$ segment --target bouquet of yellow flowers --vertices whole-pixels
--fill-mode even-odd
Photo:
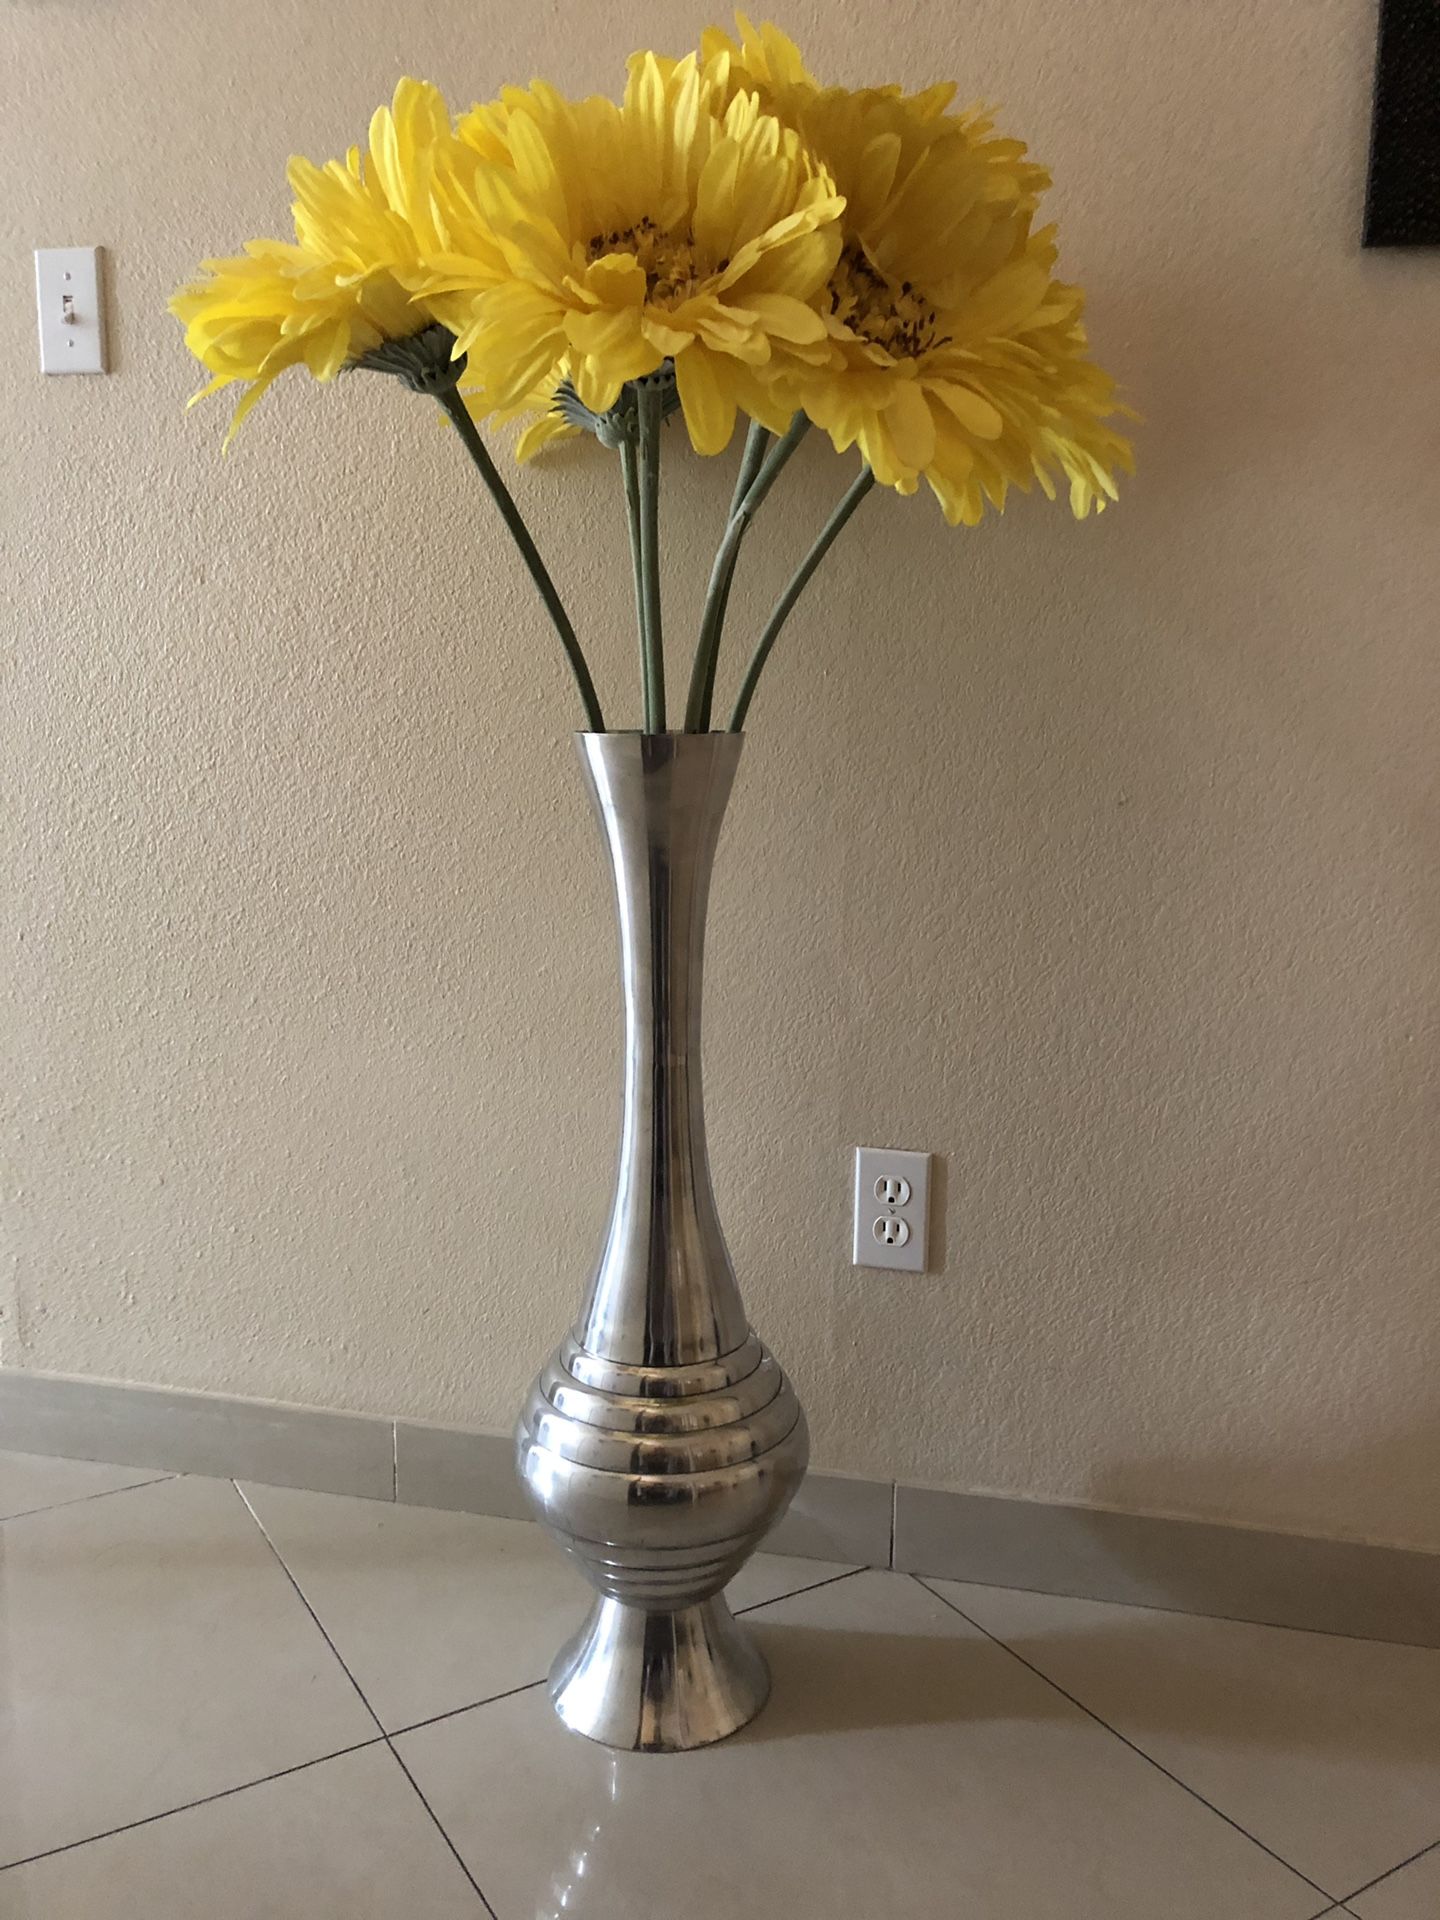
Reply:
[[[908,495],[925,480],[952,526],[1004,507],[1010,489],[1065,485],[1077,518],[1115,498],[1115,472],[1133,470],[1112,380],[1088,357],[1081,290],[1055,278],[1055,231],[1034,222],[1049,176],[980,109],[953,110],[954,88],[822,87],[782,32],[738,18],[738,38],[711,29],[689,56],[634,55],[622,99],[567,100],[540,80],[454,118],[435,87],[405,78],[343,161],[290,160],[294,241],[254,240],[173,297],[188,347],[213,376],[201,395],[242,385],[228,440],[263,391],[293,365],[326,382],[350,367],[389,372],[445,409],[521,550],[570,661],[590,731],[604,730],[603,712],[574,626],[479,428],[519,420],[522,462],[558,436],[586,431],[620,457],[631,532],[646,733],[667,728],[657,515],[662,426],[678,412],[697,454],[724,451],[742,414],[749,423],[732,504],[706,595],[684,709],[685,731],[709,731],[728,599],[743,536],[802,437],[814,425],[861,465],[758,636],[727,724],[741,729],[761,670],[788,615],[839,532],[876,481]]]

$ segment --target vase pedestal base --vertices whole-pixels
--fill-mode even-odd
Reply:
[[[756,1715],[769,1695],[770,1680],[765,1661],[748,1630],[734,1618],[721,1595],[671,1611],[647,1611],[604,1596],[597,1599],[581,1628],[556,1658],[550,1677],[550,1694],[557,1713],[570,1729],[604,1745],[629,1751],[685,1751],[710,1745],[731,1735]]]

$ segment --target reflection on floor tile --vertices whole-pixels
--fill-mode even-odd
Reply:
[[[101,1832],[374,1737],[375,1726],[229,1482],[173,1479],[33,1514],[0,1527],[0,1690],[7,1726],[0,1752],[0,1864]]]
[[[1378,1882],[1367,1891],[1351,1896],[1346,1905],[1359,1920],[1435,1920],[1440,1913],[1440,1840],[1432,1849]],[[1440,1808],[1435,1823],[1440,1827]]]
[[[936,1580],[931,1585],[1222,1811],[1334,1895],[1342,1896],[1434,1839],[1440,1830],[1440,1651]]]
[[[538,1689],[403,1735],[396,1744],[502,1920],[727,1920],[754,1910],[811,1920],[845,1914],[927,1920],[1213,1920],[1217,1912],[1257,1920],[1308,1920],[1324,1901],[1307,1885],[904,1576],[867,1572],[774,1604],[752,1617],[775,1670],[775,1694],[763,1717],[731,1741],[702,1753],[671,1758],[614,1755],[564,1731]]]
[[[87,1461],[54,1458],[0,1450],[0,1520],[165,1478],[154,1469],[137,1469]]]
[[[10,1920],[291,1920],[485,1920],[482,1903],[393,1756],[382,1744],[333,1759],[18,1868],[0,1878],[0,1914]]]
[[[562,1553],[535,1525],[452,1512],[246,1485],[245,1496],[386,1729],[397,1729],[544,1678],[555,1652],[581,1620],[590,1600],[589,1589]],[[750,1606],[846,1571],[829,1563],[762,1555],[753,1560],[730,1590],[731,1605]]]

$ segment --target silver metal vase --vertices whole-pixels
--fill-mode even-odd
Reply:
[[[742,743],[734,734],[585,733],[576,738],[611,866],[618,912],[624,1016],[624,1078],[619,1162],[608,1232],[577,1321],[534,1385],[517,1427],[518,1472],[539,1517],[578,1562],[598,1594],[589,1615],[551,1667],[550,1688],[556,1710],[570,1728],[614,1748],[673,1751],[705,1746],[739,1729],[765,1704],[770,1676],[749,1631],[730,1614],[722,1591],[784,1510],[803,1476],[809,1452],[805,1419],[791,1385],[749,1326],[715,1207],[707,1158],[701,1080],[701,984],[706,905],[713,858]]]

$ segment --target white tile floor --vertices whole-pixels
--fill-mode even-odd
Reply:
[[[0,1453],[0,1920],[525,1920],[1069,1920],[1436,1920],[1440,1913],[1440,1653],[762,1556],[731,1590],[763,1638],[776,1680],[768,1711],[731,1743],[682,1758],[614,1756],[563,1731],[539,1681],[586,1598],[577,1578],[534,1527],[452,1513]]]

